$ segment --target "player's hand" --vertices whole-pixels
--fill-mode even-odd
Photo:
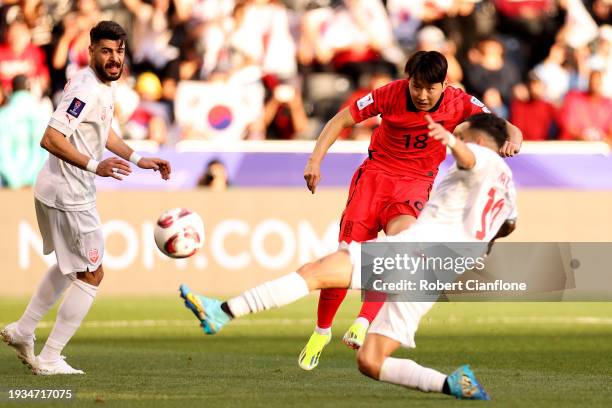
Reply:
[[[449,137],[452,134],[440,124],[434,121],[431,116],[427,114],[425,117],[428,123],[428,127],[429,131],[428,136],[433,138],[441,142],[445,147],[448,143]]]
[[[123,180],[123,178],[131,173],[131,169],[129,163],[126,161],[116,157],[111,157],[100,162],[96,169],[96,175],[103,177],[112,177],[118,180]]]
[[[304,178],[306,182],[308,188],[313,195],[315,193],[316,187],[319,182],[321,178],[320,171],[320,163],[316,162],[309,159],[304,171]]]
[[[171,168],[170,164],[168,161],[158,158],[150,158],[142,157],[138,162],[138,167],[145,169],[151,169],[155,171],[159,171],[163,180],[167,180],[170,178]]]
[[[519,153],[522,144],[518,144],[513,142],[509,140],[506,140],[506,141],[502,147],[500,148],[499,153],[501,157],[511,157]]]

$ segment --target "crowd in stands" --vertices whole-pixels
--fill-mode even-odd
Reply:
[[[406,58],[416,50],[438,50],[449,59],[448,84],[463,88],[480,99],[496,113],[522,128],[526,140],[610,140],[612,136],[612,51],[611,0],[97,0],[0,0],[0,173],[5,184],[17,188],[28,183],[31,176],[22,171],[15,180],[3,170],[20,155],[35,148],[55,102],[72,73],[88,65],[89,29],[101,19],[111,19],[123,25],[129,33],[126,68],[117,88],[115,130],[126,139],[147,140],[170,146],[180,140],[196,139],[228,142],[244,139],[315,139],[322,125],[342,107],[394,79],[402,77]],[[378,120],[373,119],[341,134],[344,139],[368,139]]]

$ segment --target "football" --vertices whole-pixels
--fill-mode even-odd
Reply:
[[[158,219],[154,232],[154,236],[156,244],[160,251],[172,258],[184,258],[192,256],[203,246],[204,240],[204,227],[202,219],[198,214],[188,209],[182,208],[174,208],[163,212]]]

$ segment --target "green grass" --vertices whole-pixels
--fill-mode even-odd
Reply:
[[[100,297],[94,306],[84,325],[65,350],[71,364],[88,372],[86,376],[66,377],[35,377],[15,358],[13,350],[0,345],[0,388],[70,388],[76,391],[76,400],[65,404],[70,407],[115,406],[136,407],[171,406],[254,406],[269,407],[284,406],[351,407],[390,406],[445,406],[470,404],[441,395],[421,393],[373,381],[360,375],[355,367],[354,354],[338,341],[359,306],[357,297],[349,297],[338,316],[334,339],[323,354],[320,366],[311,373],[298,369],[296,358],[312,328],[316,297],[311,297],[287,308],[239,320],[216,336],[204,337],[189,312],[174,298],[136,299]],[[416,339],[418,347],[412,351],[403,350],[397,354],[448,373],[462,363],[470,363],[493,398],[492,406],[612,406],[612,303],[446,303],[437,305],[423,321]],[[0,299],[0,322],[6,323],[17,319],[28,299]],[[0,407],[42,407],[44,403],[9,402],[0,400]],[[38,350],[49,332],[53,314],[38,331]]]

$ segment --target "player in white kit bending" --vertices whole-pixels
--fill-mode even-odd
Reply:
[[[374,240],[380,242],[491,242],[512,232],[516,215],[515,193],[511,170],[497,153],[507,138],[504,120],[490,114],[477,114],[456,128],[458,139],[428,117],[430,136],[450,147],[456,162],[440,183],[413,226],[397,235]],[[415,348],[414,337],[421,317],[433,306],[433,302],[386,302],[370,327],[363,345],[357,353],[357,360],[360,371],[371,378],[427,392],[441,392],[462,399],[490,399],[467,365],[463,366],[448,376],[433,369],[420,366],[412,360],[390,357],[400,346]],[[206,334],[214,334],[233,318],[289,304],[315,290],[323,288],[361,288],[361,244],[353,242],[348,247],[302,267],[297,271],[248,290],[241,295],[225,302],[195,294],[185,285],[181,285],[180,291],[187,307],[193,311]]]
[[[44,375],[67,374],[83,374],[83,371],[72,368],[60,354],[79,326],[91,307],[104,274],[102,264],[104,249],[103,235],[96,205],[95,175],[114,178],[120,180],[131,172],[128,160],[141,168],[159,171],[163,179],[168,180],[171,170],[168,162],[158,158],[142,158],[119,138],[111,128],[113,115],[115,82],[122,74],[124,61],[126,34],[121,26],[111,21],[101,21],[90,31],[89,66],[75,74],[67,84],[60,102],[50,120],[40,145],[50,152],[49,158],[38,176],[34,190],[36,215],[43,240],[45,255],[55,251],[57,261],[45,274],[21,318],[5,327],[0,333],[0,337],[17,351],[18,357],[31,368],[34,374]],[[65,291],[67,292],[59,308],[53,329],[39,355],[34,354],[34,334],[37,324]],[[118,156],[101,161],[105,148]]]

